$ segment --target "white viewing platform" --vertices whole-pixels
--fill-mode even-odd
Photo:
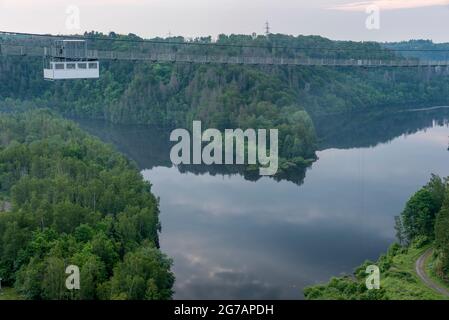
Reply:
[[[49,80],[79,79],[95,79],[99,78],[99,61],[51,61],[48,66],[48,68],[44,68],[44,79]]]

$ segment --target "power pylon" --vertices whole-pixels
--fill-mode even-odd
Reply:
[[[266,21],[265,26],[265,31],[267,37],[271,32],[270,31],[270,25],[268,21]]]

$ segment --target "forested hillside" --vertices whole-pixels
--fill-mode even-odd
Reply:
[[[367,261],[354,271],[354,277],[347,277],[333,278],[328,284],[311,287],[305,290],[305,296],[309,299],[438,299],[445,298],[426,286],[415,274],[415,262],[425,249],[430,247],[434,249],[428,272],[444,285],[449,286],[449,237],[448,233],[449,227],[449,178],[443,179],[437,176],[432,176],[430,182],[412,196],[406,204],[402,214],[396,218],[396,226],[398,243],[391,246],[387,253],[381,256],[377,262]],[[375,263],[381,270],[381,290],[368,290],[365,285],[366,274],[365,270],[367,266]]]
[[[86,134],[70,121],[62,120],[48,111],[35,111],[17,115],[0,114],[0,197],[12,204],[12,209],[4,211],[0,210],[0,276],[3,286],[14,286],[17,292],[28,299],[171,299],[174,277],[170,270],[171,262],[158,248],[159,214],[158,201],[151,192],[151,186],[145,182],[134,164],[108,146]],[[71,293],[65,286],[67,265],[77,265],[80,269],[81,289]]]
[[[435,43],[430,40],[409,40],[411,41],[396,42],[383,44],[384,47],[401,53],[404,57],[418,58],[426,60],[447,61],[449,60],[449,43]],[[416,51],[421,50],[423,51]]]
[[[299,163],[315,157],[316,141],[314,126],[309,115],[317,115],[369,110],[388,107],[426,105],[447,103],[449,94],[448,77],[446,70],[417,69],[367,69],[353,68],[216,65],[165,64],[115,61],[102,62],[100,79],[96,81],[73,81],[45,82],[42,78],[42,60],[29,57],[1,58],[0,69],[0,103],[11,108],[16,108],[18,99],[28,105],[49,107],[65,114],[91,118],[99,118],[118,123],[140,123],[168,127],[190,127],[194,119],[203,121],[204,127],[225,128],[280,128],[280,157]],[[91,33],[86,36],[103,40],[90,40],[91,47],[103,50],[127,50],[168,52],[196,54],[210,54],[266,56],[270,54],[287,57],[391,59],[397,57],[394,53],[382,48],[380,44],[334,41],[314,36],[297,36],[275,35],[254,37],[240,35],[220,36],[216,43],[221,46],[206,46],[212,39],[204,38],[192,40],[193,46],[181,45],[187,40],[182,38],[158,39],[157,45],[114,40],[141,40],[135,35],[122,36],[112,33],[108,35]]]

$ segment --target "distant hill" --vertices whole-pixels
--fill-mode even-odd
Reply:
[[[387,43],[381,44],[386,48],[393,50],[426,50],[424,51],[400,51],[400,54],[406,57],[420,58],[426,60],[449,60],[449,43],[435,43],[430,40],[410,40],[410,41]]]

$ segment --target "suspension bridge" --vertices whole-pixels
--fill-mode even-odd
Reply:
[[[244,45],[244,44],[201,42],[174,42],[158,40],[132,39],[77,36],[61,36],[10,32],[0,31],[0,57],[16,56],[23,57],[43,57],[44,63],[43,73],[45,79],[50,80],[99,78],[100,60],[164,63],[209,64],[234,65],[276,66],[343,67],[370,68],[415,68],[426,67],[444,71],[449,73],[449,57],[446,51],[446,59],[438,61],[404,57],[393,50],[383,48],[379,49],[343,48],[308,48]],[[101,41],[107,41],[115,45],[115,42],[135,42],[135,46],[111,50],[92,50],[87,45],[87,41],[91,41],[94,45]],[[333,51],[345,52],[345,58],[338,58],[338,54],[328,54]],[[363,55],[354,54],[352,58],[348,58],[348,53],[352,51],[361,51]],[[207,50],[190,50],[194,46],[203,46]],[[221,49],[232,46],[231,52]],[[153,45],[153,47],[144,49],[142,45]]]
[[[147,52],[117,51],[87,50],[86,58],[90,59],[124,61],[146,61],[158,63],[183,63],[206,64],[232,64],[243,65],[306,66],[352,67],[449,67],[449,60],[441,61],[399,58],[390,60],[382,59],[349,59],[297,57],[293,58],[269,56],[239,56],[196,54],[157,52]],[[40,57],[51,56],[52,48],[46,47],[19,45],[0,44],[0,54],[3,56],[29,56]]]

